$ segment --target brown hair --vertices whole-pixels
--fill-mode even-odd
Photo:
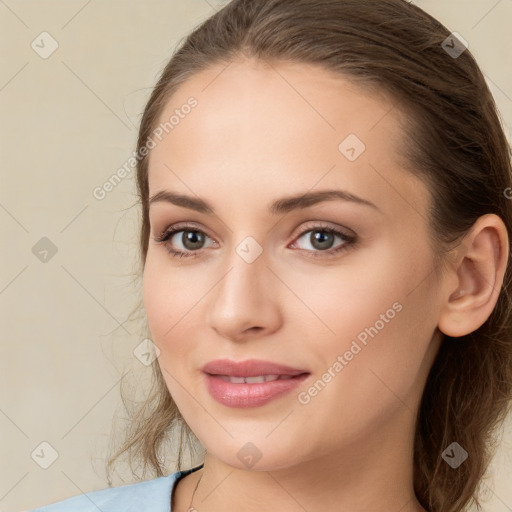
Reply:
[[[479,217],[488,213],[496,214],[503,219],[512,242],[512,206],[505,193],[512,180],[510,149],[502,128],[496,106],[483,75],[468,49],[456,57],[447,52],[443,43],[451,34],[447,28],[416,6],[402,0],[233,0],[188,35],[167,64],[146,105],[139,130],[138,151],[146,145],[167,102],[179,85],[196,73],[217,64],[226,64],[238,57],[255,57],[264,61],[286,61],[319,65],[365,87],[372,87],[387,94],[396,101],[395,107],[405,114],[408,127],[402,150],[411,170],[428,185],[432,198],[429,219],[433,242],[440,256],[463,236]],[[458,512],[473,502],[478,505],[478,489],[493,453],[497,430],[507,414],[512,393],[512,309],[507,291],[511,278],[510,256],[503,285],[496,305],[489,319],[475,332],[459,338],[445,336],[426,383],[417,418],[414,457],[414,487],[419,502],[430,512]],[[109,467],[118,456],[126,451],[151,466],[158,477],[168,470],[157,454],[163,439],[178,426],[181,433],[191,434],[169,394],[156,360],[153,364],[156,389],[133,420],[133,427],[124,445],[109,462]],[[137,179],[142,215],[140,250],[143,267],[146,257],[150,227],[148,215],[148,157],[143,157],[138,162]],[[469,453],[468,459],[454,471],[440,455],[455,440]]]

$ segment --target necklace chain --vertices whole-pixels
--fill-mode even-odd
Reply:
[[[202,478],[203,474],[202,473],[198,481],[192,494],[191,499],[189,506],[189,507],[187,510],[187,512],[199,512],[192,506],[193,500],[199,484]]]

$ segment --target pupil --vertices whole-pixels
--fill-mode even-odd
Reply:
[[[318,248],[323,249],[328,248],[332,245],[333,239],[333,234],[320,231],[312,233],[311,238],[312,236],[312,245]]]
[[[186,231],[183,235],[183,240],[182,241],[185,247],[189,249],[195,249],[200,248],[202,241],[203,243],[202,236],[198,232],[194,231]],[[191,248],[190,244],[192,244]]]

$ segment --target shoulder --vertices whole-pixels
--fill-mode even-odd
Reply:
[[[105,512],[170,512],[170,497],[176,480],[185,473],[179,471],[165,477],[159,477],[151,480],[94,491],[79,495],[36,509],[30,512],[98,512],[98,510]]]

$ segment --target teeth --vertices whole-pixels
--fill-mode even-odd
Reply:
[[[270,375],[266,375],[249,377],[243,377],[227,376],[219,375],[220,378],[225,381],[237,384],[246,383],[261,383],[278,380],[278,379],[291,378],[291,376]]]
[[[244,383],[244,378],[242,377],[230,377],[229,380],[230,382],[235,383]]]
[[[278,379],[280,377],[277,375],[266,375],[264,376],[245,377],[245,382],[248,383],[259,383],[273,381]]]

